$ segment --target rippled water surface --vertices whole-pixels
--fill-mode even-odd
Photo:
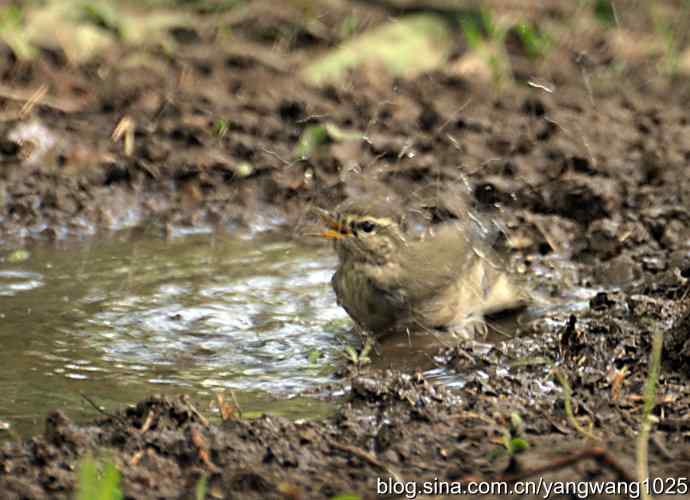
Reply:
[[[48,411],[60,407],[76,414],[95,414],[79,394],[83,392],[105,407],[114,408],[154,393],[191,393],[212,400],[213,392],[234,389],[242,409],[307,416],[323,413],[326,403],[302,398],[285,401],[288,397],[327,381],[334,360],[348,339],[349,322],[344,312],[336,306],[329,282],[336,261],[327,248],[306,248],[290,243],[212,235],[190,235],[172,239],[136,238],[124,233],[98,241],[64,243],[30,248],[28,259],[15,263],[6,256],[0,263],[0,385],[3,396],[0,400],[0,421],[20,432],[35,430]]]
[[[75,416],[96,416],[96,412],[80,394],[109,409],[118,408],[156,393],[191,394],[203,403],[213,401],[215,392],[232,391],[245,414],[266,411],[298,418],[323,416],[333,409],[332,403],[298,395],[332,381],[330,374],[345,345],[355,343],[349,332],[351,324],[344,311],[337,306],[329,281],[337,261],[329,248],[299,246],[294,243],[264,238],[242,238],[225,235],[191,234],[165,239],[122,232],[105,239],[43,244],[18,252],[0,252],[0,426],[24,434],[38,431],[47,413],[58,407]],[[413,369],[434,366],[431,356],[439,345],[433,336],[389,338],[381,343],[377,365]],[[571,286],[567,295],[549,305],[534,305],[529,316],[543,322],[545,313],[556,314],[565,322],[571,313],[585,306],[596,291]],[[560,283],[569,276],[565,261],[557,259],[548,266],[535,265],[531,272]],[[441,367],[426,372],[429,377],[460,389],[465,379]],[[508,325],[495,340],[504,340],[516,327]]]

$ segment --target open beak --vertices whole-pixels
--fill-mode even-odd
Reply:
[[[318,236],[329,239],[342,239],[352,234],[347,227],[338,221],[337,217],[325,210],[317,207],[312,208],[322,220],[328,228],[318,234]]]

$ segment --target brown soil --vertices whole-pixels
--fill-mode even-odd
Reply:
[[[559,299],[584,289],[607,289],[584,297],[586,307],[548,310],[520,326],[522,336],[490,346],[471,344],[442,352],[441,362],[467,377],[464,388],[449,390],[413,372],[347,371],[351,389],[336,416],[325,421],[295,422],[273,417],[209,424],[188,402],[153,399],[90,425],[75,425],[58,412],[48,417],[44,435],[4,444],[0,452],[1,498],[73,498],[77,463],[88,450],[113,450],[126,498],[191,498],[199,477],[208,475],[210,498],[324,498],[351,491],[366,499],[375,497],[377,477],[453,481],[529,479],[632,480],[653,334],[665,332],[663,360],[648,456],[651,477],[687,478],[690,470],[690,205],[688,89],[684,76],[659,73],[659,57],[619,42],[630,26],[632,39],[652,29],[642,14],[619,6],[620,30],[595,24],[565,30],[545,59],[530,59],[520,44],[507,38],[513,81],[498,88],[478,74],[470,78],[456,70],[468,48],[458,32],[456,50],[446,68],[411,79],[391,79],[375,68],[362,68],[337,85],[311,87],[295,77],[294,68],[337,43],[337,24],[353,10],[371,26],[414,9],[341,1],[322,8],[320,29],[312,29],[290,8],[270,10],[260,1],[233,22],[239,42],[221,45],[213,28],[178,30],[176,53],[146,52],[143,65],[124,67],[135,49],[120,48],[89,63],[72,66],[61,51],[45,50],[35,62],[21,62],[4,46],[0,72],[2,89],[36,89],[45,82],[50,92],[29,111],[21,110],[33,92],[0,92],[0,239],[53,238],[146,223],[165,231],[174,225],[209,224],[232,230],[270,220],[291,228],[311,202],[330,206],[376,180],[403,194],[432,180],[470,179],[478,207],[494,211],[511,233],[513,263],[544,296]],[[366,131],[367,141],[328,143],[307,160],[295,160],[294,150],[306,126],[327,121],[345,130]],[[542,10],[519,11],[537,23],[568,25],[576,8],[562,1]],[[124,116],[136,123],[131,155],[110,135]],[[572,411],[585,432],[576,430],[566,412],[566,397],[551,368],[557,364],[572,388]],[[16,139],[27,123],[43,125],[55,143]],[[529,449],[510,455],[504,436],[524,438]]]

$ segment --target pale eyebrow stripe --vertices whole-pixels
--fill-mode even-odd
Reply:
[[[382,226],[388,226],[393,225],[394,222],[389,218],[377,218],[368,216],[358,215],[347,215],[347,213],[344,217],[344,221],[349,225],[353,224],[352,223],[368,221]]]

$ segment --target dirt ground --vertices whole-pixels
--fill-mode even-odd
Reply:
[[[116,47],[87,62],[75,64],[60,50],[43,48],[35,60],[19,60],[9,46],[0,45],[0,236],[8,249],[36,238],[83,237],[144,222],[164,234],[177,225],[209,224],[230,232],[264,226],[290,235],[310,203],[330,206],[379,182],[402,195],[433,180],[469,179],[477,207],[502,220],[509,233],[512,263],[546,299],[576,298],[581,307],[548,309],[520,326],[520,337],[488,346],[477,342],[441,351],[436,361],[466,376],[464,387],[450,390],[412,371],[342,368],[351,389],[334,417],[324,421],[293,422],[275,417],[210,423],[186,400],[152,399],[90,424],[74,424],[58,411],[47,418],[45,434],[4,444],[0,450],[1,498],[73,498],[78,460],[89,450],[108,450],[121,473],[125,498],[192,498],[199,478],[208,477],[208,498],[328,498],[348,492],[355,498],[375,498],[378,479],[471,481],[566,480],[636,480],[637,450],[653,336],[662,331],[664,349],[648,452],[650,477],[668,478],[666,494],[687,492],[690,470],[690,141],[687,33],[676,36],[672,49],[654,45],[655,25],[642,10],[617,1],[616,25],[605,26],[572,2],[542,2],[539,9],[524,6],[531,2],[487,2],[488,7],[517,15],[557,33],[550,50],[536,59],[521,40],[508,33],[504,42],[509,71],[498,80],[487,65],[475,60],[465,37],[458,30],[447,64],[413,77],[390,77],[375,64],[354,70],[336,84],[309,85],[296,76],[295,70],[343,41],[338,26],[348,14],[363,20],[355,32],[422,10],[416,2],[341,1],[318,6],[318,24],[307,23],[300,2],[271,9],[272,2],[255,2],[240,12],[224,13],[233,31],[233,43],[221,43],[212,11],[187,6],[200,24],[173,30],[175,51]],[[336,130],[304,159],[294,155],[309,126],[328,123]],[[364,140],[342,140],[342,130],[364,133]],[[429,2],[443,15],[445,2]],[[570,396],[556,374],[568,380]]]

